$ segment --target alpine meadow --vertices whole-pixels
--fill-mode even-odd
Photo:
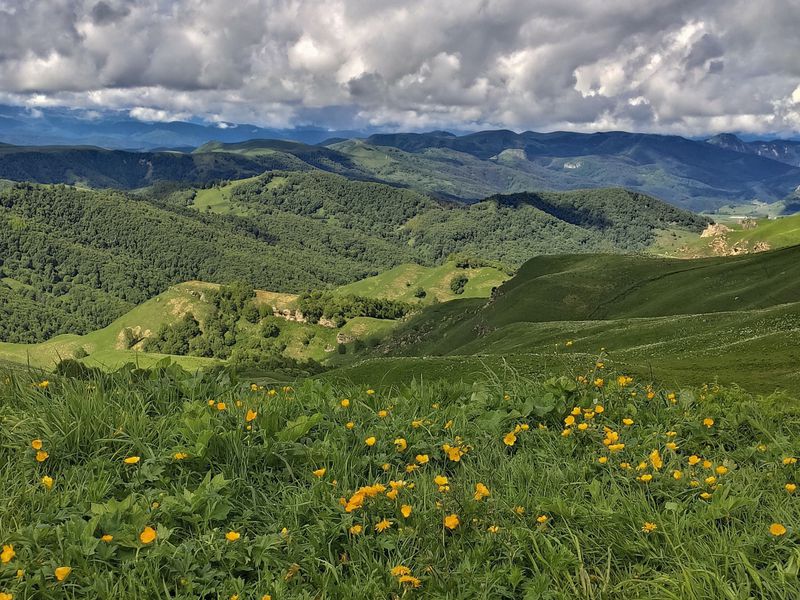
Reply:
[[[175,600],[472,599],[495,600],[798,600],[800,593],[800,67],[800,12],[794,0],[699,2],[416,0],[398,3],[181,0],[10,0],[0,12],[0,600]]]

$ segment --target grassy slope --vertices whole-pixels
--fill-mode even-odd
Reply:
[[[0,409],[5,433],[0,449],[0,536],[16,553],[3,566],[0,590],[17,598],[71,598],[75,600],[136,600],[144,598],[360,598],[564,598],[638,600],[669,599],[693,600],[750,597],[790,600],[800,596],[797,566],[800,502],[783,487],[798,478],[797,466],[783,461],[797,455],[800,426],[797,404],[784,397],[756,398],[733,389],[649,388],[646,380],[621,388],[611,383],[599,390],[568,378],[555,383],[517,379],[466,384],[409,385],[368,395],[365,386],[304,383],[273,392],[215,378],[188,378],[173,370],[141,378],[123,373],[87,381],[54,378],[44,390],[26,373],[0,375]],[[392,570],[403,565],[417,580],[418,590],[405,589]],[[562,436],[563,421],[578,406],[580,428]],[[625,446],[611,453],[602,440],[611,430]],[[455,463],[441,448],[463,443],[465,454]],[[38,464],[30,441],[41,438],[48,459]],[[58,565],[73,569],[62,584],[53,575]],[[145,545],[138,537],[150,526],[158,537]],[[688,463],[693,453],[709,461],[708,467]],[[448,490],[437,489],[435,476],[446,475]],[[769,533],[773,522],[788,530],[780,536]],[[374,526],[386,518],[391,527],[379,533]],[[50,491],[39,482],[44,474],[53,479]],[[582,372],[591,378],[593,361],[585,362]],[[479,482],[489,495],[475,499]],[[130,456],[141,457],[135,465],[123,463]],[[511,447],[502,440],[516,430]],[[351,498],[349,512],[339,502]],[[256,415],[245,427],[248,410]]]
[[[737,258],[684,261],[622,256],[562,257],[540,257],[525,264],[518,274],[501,288],[495,301],[463,300],[430,307],[403,327],[384,346],[390,353],[408,356],[406,367],[413,371],[412,362],[424,372],[433,360],[452,365],[460,375],[478,368],[483,359],[495,365],[503,359],[527,372],[571,360],[568,355],[576,352],[598,355],[604,347],[612,359],[638,372],[650,372],[667,379],[678,377],[694,383],[721,378],[764,391],[779,388],[800,390],[800,357],[795,344],[800,326],[800,259],[800,246]],[[410,358],[434,355],[474,356],[461,363],[447,359]],[[355,368],[367,374],[374,368],[369,362]],[[576,340],[568,352],[563,345],[568,339]],[[386,368],[376,363],[375,370]]]
[[[453,261],[434,267],[426,267],[414,264],[403,264],[375,276],[343,286],[337,289],[338,294],[349,294],[413,302],[419,301],[414,295],[417,288],[422,287],[427,294],[421,303],[430,303],[435,299],[441,302],[461,298],[489,297],[493,288],[498,286],[509,277],[499,269],[488,267],[469,269],[458,269]],[[451,279],[460,274],[466,275],[469,280],[462,295],[455,295],[450,288]]]

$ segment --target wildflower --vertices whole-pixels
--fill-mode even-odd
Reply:
[[[216,409],[219,411],[225,411],[227,408],[227,406],[225,402],[218,402],[216,405]]]
[[[573,416],[577,416],[581,414],[581,408],[577,406],[574,406],[570,414]]]
[[[509,432],[504,436],[503,441],[505,445],[510,447],[514,445],[517,441],[517,437],[513,432]]]
[[[487,528],[487,531],[494,534],[498,533],[500,529],[499,526],[495,525],[492,525]]]
[[[632,377],[621,375],[617,377],[617,382],[618,386],[623,388],[626,387],[631,384],[633,380]]]
[[[705,418],[702,423],[705,427],[710,428],[714,425],[715,421],[711,418]]]
[[[419,468],[418,465],[412,464],[408,464],[405,468],[406,473],[412,473]]]
[[[666,445],[666,447],[670,450],[675,451],[678,449],[678,445],[674,442],[668,442]]]
[[[351,430],[353,429],[355,425],[354,422],[351,421],[345,424],[346,429]]]
[[[453,424],[453,419],[449,420],[445,423],[443,428],[446,430],[452,428]]]
[[[1,592],[0,595],[0,600],[13,600],[13,595],[9,593]]]
[[[376,392],[372,389],[368,389],[367,391],[366,389],[366,394],[370,396],[374,395],[375,393]]]
[[[659,452],[656,448],[649,454],[650,461],[654,469],[659,470],[663,465],[663,461]]]
[[[49,476],[46,475],[42,477],[41,482],[44,487],[48,490],[52,489],[54,482],[53,478]]]
[[[774,523],[770,525],[769,530],[770,534],[776,537],[783,536],[787,531],[786,527],[779,523]]]
[[[490,491],[487,486],[482,483],[476,483],[475,488],[474,498],[476,501],[480,501],[484,498],[490,496]]]
[[[598,414],[602,414],[604,411],[605,410],[603,405],[597,405],[595,408],[594,412],[595,412]]]
[[[399,491],[396,489],[392,489],[386,493],[387,498],[391,500],[395,500],[397,498]]]
[[[537,515],[536,521],[541,524],[545,524],[549,519],[550,518],[546,515],[539,515],[538,517]]]
[[[688,463],[693,466],[699,463],[702,460],[696,455],[692,455],[688,457]]]
[[[708,492],[702,492],[700,495],[701,499],[705,500],[709,500],[712,496],[712,494]]]
[[[712,466],[712,462],[709,460],[704,460],[702,464],[703,468],[708,469],[710,469]]]
[[[787,465],[785,466],[796,464],[797,462],[797,458],[793,457],[784,457],[782,463],[783,461],[783,465]]]
[[[411,515],[412,511],[413,510],[411,506],[406,504],[401,506],[400,511],[403,517],[407,518]]]
[[[793,483],[787,483],[784,487],[786,491],[790,494],[792,494],[796,491],[797,487],[797,485]]]
[[[393,577],[398,577],[411,574],[411,570],[406,566],[398,565],[400,566],[393,567],[390,572]]]
[[[672,475],[675,480],[679,480],[682,479],[683,475],[682,471],[678,470],[674,470],[672,474]]]
[[[414,588],[417,588],[421,586],[421,581],[417,578],[410,575],[403,575],[398,578],[398,582],[401,584],[407,584]]]
[[[403,438],[398,438],[394,440],[394,444],[396,448],[397,451],[400,452],[405,451],[407,447],[407,441]]]
[[[565,428],[561,433],[562,437],[567,437],[572,434],[572,429],[568,428]]]
[[[123,461],[125,464],[132,465],[139,463],[141,459],[140,458],[139,456],[132,456],[124,458]]]
[[[392,525],[391,521],[387,519],[382,519],[382,520],[378,522],[375,526],[375,530],[380,533],[390,528]]]
[[[35,456],[36,461],[41,463],[45,461],[49,458],[49,454],[45,451],[42,450],[38,450]]]
[[[249,423],[256,419],[258,414],[257,412],[251,409],[248,409],[248,410],[245,417],[245,422]]]
[[[449,481],[447,477],[442,475],[438,475],[434,478],[434,482],[439,488],[439,492],[444,492],[449,491]]]
[[[588,428],[588,424],[586,423],[580,423],[577,427],[579,431],[584,431]]]
[[[350,400],[348,399],[342,399],[340,402],[340,406],[343,408],[348,408],[350,405]]]
[[[207,402],[209,406],[213,406],[215,403],[216,402],[212,399],[209,399]]]
[[[380,418],[386,418],[388,415],[389,414],[387,410],[383,409],[379,411],[378,410],[377,416]]]
[[[716,467],[715,472],[719,475],[724,475],[728,473],[729,469],[722,465],[720,465]]]
[[[0,561],[2,564],[6,564],[10,562],[16,555],[13,545],[9,544],[4,545],[1,553],[0,554]]]
[[[572,426],[575,422],[575,417],[572,415],[568,415],[564,420],[565,425],[570,426]]]
[[[357,535],[361,534],[363,530],[363,526],[359,524],[355,524],[349,528],[349,533],[352,535]]]
[[[73,568],[66,566],[60,566],[62,567],[57,567],[54,571],[55,576],[58,581],[64,581],[70,574]]]
[[[625,444],[623,443],[618,443],[616,444],[612,444],[608,446],[608,448],[612,453],[621,451],[625,448]]]
[[[51,383],[47,380],[44,380],[37,384],[40,389],[46,389],[49,387],[49,383]]]
[[[232,530],[228,531],[225,535],[226,540],[231,543],[236,541],[240,539],[241,535],[240,533]]]
[[[652,475],[650,474],[645,473],[639,477],[639,480],[645,483],[649,483],[652,479]]]
[[[313,471],[312,473],[315,477],[320,478],[324,476],[326,472],[326,468],[323,467]]]
[[[643,524],[642,531],[647,534],[651,533],[657,529],[657,525],[654,523],[650,522],[646,522]]]
[[[602,388],[604,385],[604,380],[601,378],[596,378],[593,383],[595,387]]]
[[[113,536],[109,534],[105,534],[100,538],[100,540],[106,543],[110,543],[113,539]]]
[[[630,426],[634,424],[634,420],[630,418],[624,418],[622,421],[625,426]]]
[[[459,462],[462,456],[466,454],[467,451],[464,446],[451,446],[448,444],[444,444],[442,448],[448,456],[449,460],[455,462]]]
[[[602,456],[598,458],[598,462],[601,464],[606,464],[608,460],[608,457],[604,456]]]
[[[525,513],[525,508],[521,506],[518,505],[513,508],[513,512],[519,516],[523,516]]]
[[[43,446],[43,443],[41,439],[35,439],[31,441],[31,447],[35,450],[41,450]]]
[[[444,526],[448,529],[453,530],[457,528],[460,524],[459,517],[455,514],[451,514],[444,517],[443,522]]]
[[[149,544],[153,542],[157,537],[157,533],[151,526],[146,526],[139,536],[140,542],[144,544]]]
[[[418,428],[422,426],[423,425],[423,421],[421,420],[412,420],[411,424],[413,428]]]
[[[271,389],[267,391],[268,396],[273,397],[277,395],[277,391],[275,389]]]
[[[365,439],[365,444],[370,447],[374,446],[377,440],[373,435]]]
[[[716,484],[717,478],[714,476],[708,476],[704,481],[706,485],[713,485],[715,482]]]
[[[417,454],[415,458],[416,462],[421,465],[427,464],[429,461],[429,456],[426,454]]]
[[[187,458],[189,454],[182,452],[177,452],[173,454],[173,458],[176,460],[183,460]]]
[[[630,469],[631,467],[629,463],[627,462],[623,462],[619,464],[622,469]]]

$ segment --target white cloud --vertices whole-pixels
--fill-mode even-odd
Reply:
[[[580,129],[623,128],[701,134],[732,127],[755,132],[797,132],[800,97],[800,15],[795,0],[731,0],[724,2],[678,0],[632,3],[627,0],[450,0],[386,3],[369,0],[204,0],[39,0],[10,3],[15,10],[0,12],[0,98],[28,106],[67,106],[128,111],[136,118],[154,121],[189,116],[220,122],[249,122],[277,126],[308,123],[406,128],[500,126],[522,129]]]

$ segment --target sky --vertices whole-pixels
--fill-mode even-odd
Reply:
[[[622,130],[701,135],[727,131],[797,135],[800,123],[800,0],[82,0],[0,0],[0,103],[27,106],[31,111],[52,106],[75,108],[89,115],[117,110],[143,122],[200,119],[211,123],[244,122],[273,127],[313,125],[331,128],[403,130],[510,128],[516,130]]]

